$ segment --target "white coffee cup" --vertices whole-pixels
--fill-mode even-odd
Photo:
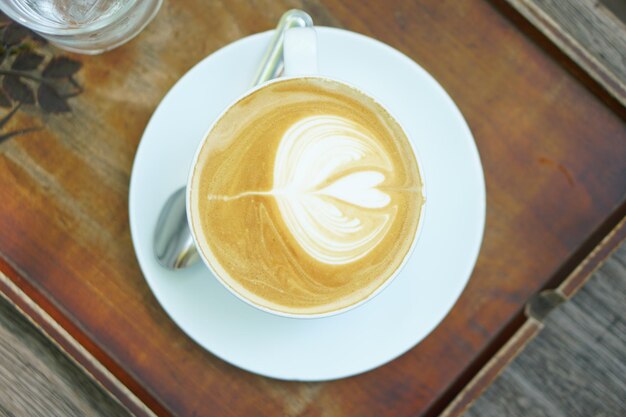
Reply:
[[[363,91],[347,82],[320,75],[318,71],[317,36],[314,28],[292,28],[285,33],[283,54],[284,60],[284,72],[282,77],[267,82],[252,88],[232,102],[216,119],[210,127],[198,147],[193,160],[188,178],[186,199],[187,215],[190,230],[202,261],[224,287],[242,301],[258,309],[275,315],[292,318],[318,318],[330,316],[351,310],[367,302],[383,291],[398,276],[413,252],[421,230],[426,204],[422,206],[418,224],[410,248],[405,255],[399,267],[373,292],[359,301],[339,309],[322,313],[304,314],[298,314],[270,309],[251,300],[229,286],[212,265],[207,256],[201,248],[195,228],[192,223],[191,202],[191,195],[193,174],[202,148],[207,138],[214,127],[231,108],[246,97],[270,85],[287,79],[310,78],[322,79],[337,83],[343,84],[370,98],[391,114],[380,102]],[[425,182],[418,155],[413,144],[409,141],[414,154],[422,183],[422,191],[424,202],[426,201],[426,191]],[[406,130],[402,129],[406,135]]]

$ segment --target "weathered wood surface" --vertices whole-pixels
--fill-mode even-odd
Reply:
[[[0,255],[20,273],[33,299],[46,299],[45,308],[67,326],[111,371],[152,407],[182,415],[405,416],[439,411],[493,353],[530,296],[567,273],[567,269],[592,248],[626,208],[626,123],[534,44],[487,1],[342,1],[336,0],[207,2],[199,0],[167,1],[154,22],[133,42],[99,57],[75,57],[84,63],[77,77],[86,92],[70,101],[75,110],[72,115],[44,117],[31,107],[10,122],[10,129],[38,122],[44,130],[0,144]],[[487,229],[477,268],[463,296],[442,324],[421,344],[389,365],[357,377],[326,383],[281,382],[246,373],[219,360],[188,339],[169,319],[151,295],[135,260],[128,227],[127,198],[131,163],[143,129],[160,99],[180,76],[199,60],[220,47],[243,36],[273,27],[283,11],[298,6],[310,12],[318,24],[342,27],[370,35],[400,49],[434,75],[456,101],[475,135],[486,174],[488,202]]]
[[[626,24],[626,3],[622,0],[599,0],[599,4],[607,8],[611,12],[620,20]]]
[[[117,398],[124,407],[132,414],[138,417],[150,417],[159,412],[165,414],[155,401],[151,404],[152,409],[145,404],[135,393],[145,394],[141,386],[129,384],[132,380],[126,376],[123,383],[120,379],[125,373],[114,365],[108,358],[95,358],[100,349],[88,339],[66,318],[59,314],[54,308],[50,309],[50,301],[43,297],[8,264],[0,257],[0,295],[9,301],[14,308],[36,326],[38,330],[48,338],[53,345],[65,354],[82,370],[92,379],[99,382],[103,389],[113,398]],[[51,316],[46,310],[55,311],[55,316]],[[111,369],[116,369],[118,376],[112,374]]]
[[[456,417],[462,415],[504,370],[507,366],[541,330],[542,323],[533,317],[542,315],[540,311],[532,311],[537,305],[537,301],[545,298],[562,301],[571,298],[592,276],[594,271],[601,267],[610,256],[626,242],[626,216],[619,223],[576,267],[556,289],[542,291],[531,298],[525,308],[525,317],[521,326],[489,360],[446,408],[440,417]]]
[[[0,296],[0,416],[10,417],[17,416],[23,417],[32,416],[66,417],[95,416],[130,416],[129,412],[124,408],[61,351],[4,298]]]
[[[481,417],[500,416],[521,417],[548,416],[553,417],[622,416],[626,413],[626,242],[593,276],[572,299],[562,304],[552,311],[543,322],[544,326],[536,338],[531,341],[466,413],[465,417]]]
[[[626,106],[626,16],[617,15],[625,12],[623,2],[612,0],[506,0],[606,89],[611,94]]]

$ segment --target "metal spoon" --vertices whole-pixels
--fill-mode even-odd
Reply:
[[[168,198],[161,212],[156,225],[153,243],[154,253],[159,264],[166,268],[173,269],[185,268],[196,262],[199,258],[187,221],[186,210],[186,196],[185,187],[181,187]],[[313,26],[312,18],[302,10],[293,9],[284,13],[280,19],[274,34],[262,59],[260,67],[255,76],[253,85],[257,85],[276,77],[282,71],[283,65],[282,55],[284,35],[287,29],[294,27],[309,27]]]

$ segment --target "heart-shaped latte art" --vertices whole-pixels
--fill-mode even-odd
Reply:
[[[356,304],[378,291],[401,267],[414,244],[424,203],[423,184],[411,142],[397,121],[378,103],[358,90],[331,80],[304,77],[276,81],[251,93],[229,108],[209,131],[198,154],[190,185],[189,212],[199,248],[205,260],[220,279],[239,295],[255,304],[275,311],[293,314],[314,314],[332,312]]]
[[[367,129],[345,118],[329,115],[317,115],[299,120],[286,131],[280,142],[275,159],[273,189],[271,193],[276,199],[281,215],[289,231],[306,253],[321,262],[329,264],[346,264],[363,258],[382,241],[396,214],[396,207],[391,204],[391,196],[378,188],[392,169],[392,163],[385,151]]]

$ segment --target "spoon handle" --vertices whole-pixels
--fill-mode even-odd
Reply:
[[[159,263],[163,266],[170,269],[178,269],[187,267],[196,262],[199,258],[187,221],[185,206],[185,187],[181,187],[170,197],[161,211],[156,228],[153,243],[154,252]],[[293,27],[311,27],[313,23],[311,17],[302,10],[292,9],[283,14],[278,24],[270,43],[267,48],[255,77],[253,85],[257,85],[276,77],[281,71],[283,67],[283,40],[286,30]]]
[[[283,70],[283,61],[282,57],[284,33],[290,28],[297,27],[313,27],[313,22],[311,16],[299,9],[291,9],[283,14],[279,21],[278,25],[262,59],[259,69],[255,75],[253,85],[257,85],[274,78]]]

